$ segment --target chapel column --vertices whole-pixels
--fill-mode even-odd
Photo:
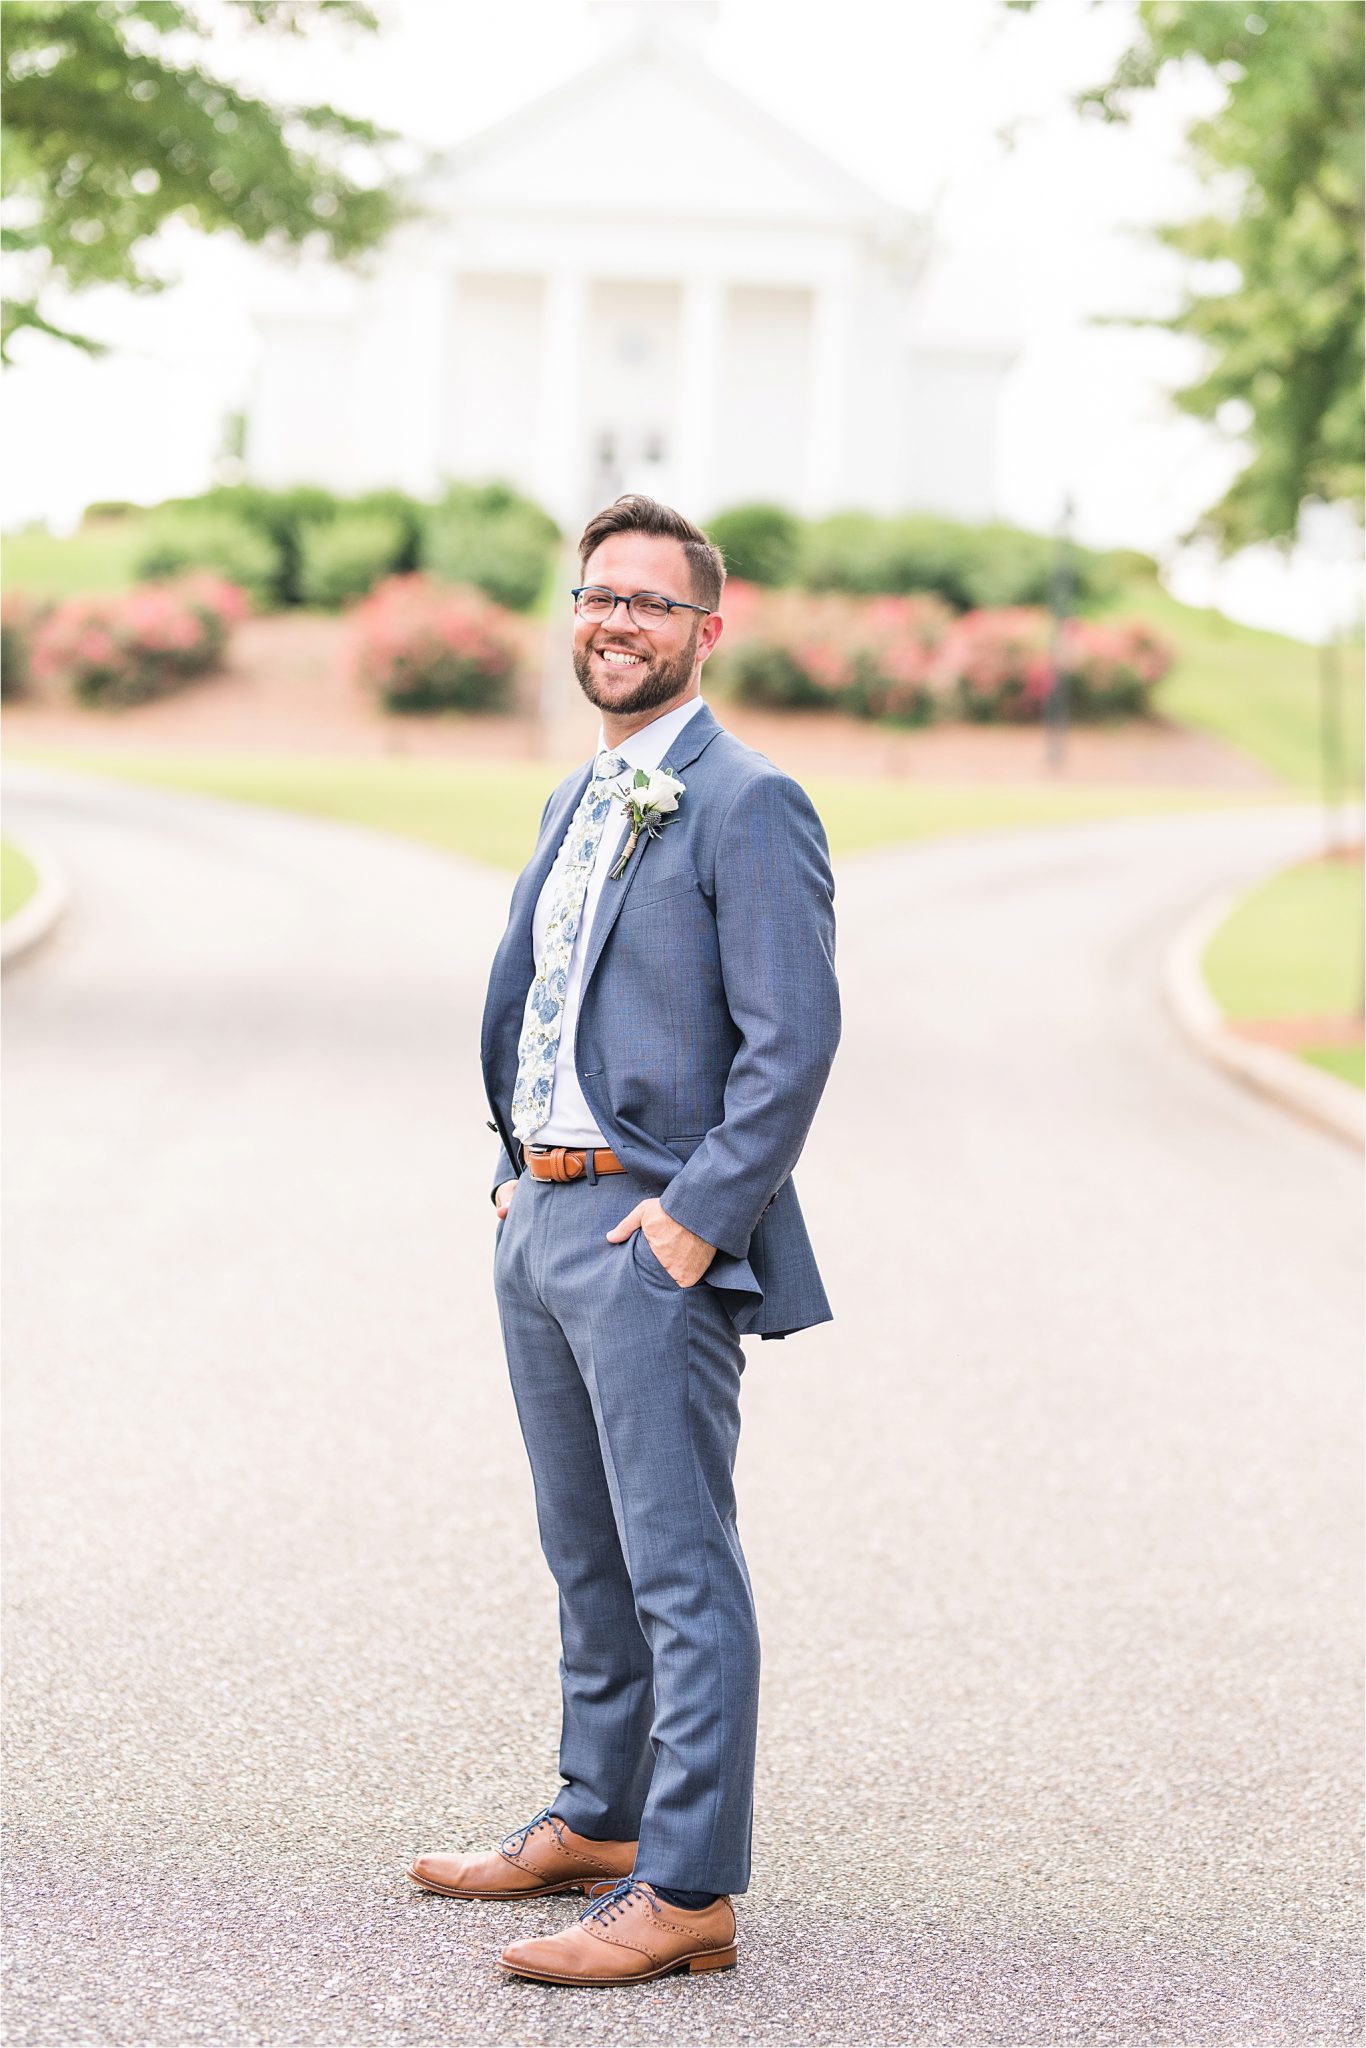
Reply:
[[[578,271],[561,266],[549,271],[544,282],[535,496],[561,527],[563,537],[554,574],[554,595],[546,621],[543,657],[539,676],[527,678],[534,691],[535,744],[545,758],[580,755],[593,741],[583,737],[583,700],[572,669],[573,615],[568,590],[579,581],[577,550],[579,535],[593,508],[587,505],[586,381],[585,360],[589,281]]]
[[[449,380],[451,375],[452,309],[448,294],[450,272],[426,252],[421,235],[415,232],[394,242],[380,275],[382,312],[376,340],[390,352],[390,385],[380,406],[372,408],[378,432],[366,432],[363,456],[367,482],[394,482],[419,499],[436,494],[449,430]],[[369,363],[361,356],[361,375],[369,375]]]
[[[679,340],[680,384],[677,416],[673,430],[678,440],[668,467],[678,479],[679,510],[701,524],[720,508],[719,417],[722,357],[729,288],[722,279],[703,276],[689,279],[683,288]]]
[[[847,486],[847,448],[851,346],[849,292],[842,279],[818,285],[813,294],[810,335],[809,424],[804,470],[803,509],[807,516],[817,516],[836,508]]]
[[[588,282],[580,272],[555,268],[545,278],[542,322],[537,477],[537,497],[568,535],[575,539],[586,515],[585,383],[584,356]]]

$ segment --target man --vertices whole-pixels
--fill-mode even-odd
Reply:
[[[598,754],[551,793],[492,968],[483,1022],[482,1064],[500,1150],[494,1178],[494,1283],[516,1404],[532,1470],[541,1545],[559,1589],[563,1714],[559,1795],[488,1854],[419,1856],[409,1874],[422,1888],[451,1897],[513,1899],[581,1889],[592,1902],[561,1934],[513,1943],[500,1957],[507,1972],[557,1983],[623,1984],[736,1963],[734,1896],[749,1884],[760,1647],[732,1489],[745,1332],[776,1339],[832,1317],[791,1180],[841,1035],[831,873],[825,832],[802,787],[724,729],[700,696],[700,670],[720,638],[724,563],[698,527],[653,499],[627,495],[599,514],[583,534],[575,605],[574,672],[601,717]]]

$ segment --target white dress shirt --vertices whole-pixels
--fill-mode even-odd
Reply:
[[[615,801],[602,832],[588,881],[583,910],[571,949],[559,1044],[554,1067],[549,1119],[527,1142],[530,1147],[569,1145],[604,1147],[608,1142],[597,1126],[579,1083],[574,1053],[582,973],[597,903],[616,852],[625,818]],[[637,768],[651,770],[661,766],[680,732],[705,701],[699,696],[663,714],[609,749],[625,760],[631,773]],[[549,908],[568,843],[568,830],[540,893],[533,914],[533,948],[537,974],[544,962]],[[595,753],[609,748],[601,723]],[[522,1020],[525,1027],[530,1007],[530,988]],[[630,774],[623,774],[621,786],[627,788]]]

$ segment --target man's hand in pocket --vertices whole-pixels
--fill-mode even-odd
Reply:
[[[641,1229],[648,1245],[665,1269],[681,1288],[687,1288],[697,1284],[716,1255],[716,1248],[671,1218],[658,1199],[651,1197],[640,1202],[606,1234],[608,1241],[618,1243],[628,1240],[635,1229]]]
[[[501,1220],[507,1216],[512,1192],[517,1187],[517,1181],[513,1179],[500,1184],[495,1194],[495,1205],[497,1218]]]

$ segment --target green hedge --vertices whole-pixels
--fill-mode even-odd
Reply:
[[[934,592],[962,612],[975,608],[1047,603],[1058,549],[1053,539],[1000,523],[972,526],[923,514],[884,519],[865,513],[845,512],[814,523],[805,531],[800,580],[809,588],[862,594]],[[1095,603],[1112,594],[1117,581],[1091,550],[1072,551],[1077,600]]]
[[[722,552],[729,575],[764,586],[782,586],[795,580],[800,564],[804,525],[794,514],[772,503],[751,503],[719,513],[707,526],[708,536]]]
[[[167,575],[187,566],[212,567],[245,586],[269,609],[305,604],[334,606],[364,593],[385,578],[426,569],[446,581],[472,585],[501,605],[524,612],[534,606],[544,589],[559,537],[555,523],[534,503],[505,484],[450,484],[437,503],[429,505],[398,490],[377,490],[345,498],[315,485],[275,491],[248,484],[221,487],[194,497],[166,501],[152,514],[150,542],[137,566],[140,575]]]
[[[315,485],[279,490],[243,484],[219,487],[195,497],[169,500],[156,509],[158,531],[172,531],[181,520],[232,522],[269,549],[270,568],[263,600],[270,608],[334,601],[309,595],[318,585],[316,570],[305,570],[306,547],[317,560],[320,530],[343,518],[369,517],[386,519],[392,552],[378,563],[373,581],[387,574],[409,572],[418,566],[426,506],[398,490],[377,490],[347,498]],[[227,569],[217,558],[200,555],[194,564]],[[345,543],[338,543],[338,553],[346,553]]]
[[[148,524],[145,541],[136,558],[136,576],[161,582],[190,569],[210,569],[250,593],[257,606],[268,607],[276,603],[280,568],[279,551],[269,538],[241,517],[229,511],[187,501],[184,509],[159,508]]]
[[[543,509],[505,484],[452,483],[432,506],[392,489],[346,498],[314,485],[276,491],[241,483],[155,507],[137,573],[162,577],[186,567],[207,566],[248,588],[262,606],[338,605],[386,577],[422,569],[447,582],[471,585],[510,610],[530,611],[546,588],[560,534]],[[851,510],[806,523],[776,504],[754,503],[726,509],[708,527],[735,578],[763,586],[796,585],[812,591],[860,595],[934,593],[958,611],[1048,603],[1058,553],[1054,539],[1000,522],[976,526],[923,514],[887,517]],[[1073,547],[1074,603],[1084,611],[1110,602],[1126,579],[1156,573],[1156,564],[1131,550],[1105,552]]]
[[[452,484],[425,519],[422,566],[442,582],[472,586],[507,609],[524,612],[533,609],[546,586],[559,537],[558,527],[540,507],[503,484]]]
[[[383,517],[395,523],[399,536],[396,557],[386,565],[384,574],[408,574],[420,568],[423,531],[429,508],[424,502],[396,489],[375,489],[341,503],[338,508],[339,516],[346,514]]]
[[[305,602],[329,609],[365,595],[390,572],[404,550],[404,529],[399,518],[389,512],[348,510],[329,521],[303,523],[300,529],[299,589]]]
[[[888,517],[850,509],[807,523],[775,505],[753,504],[724,509],[709,522],[708,532],[724,552],[731,575],[761,585],[797,585],[813,591],[866,595],[936,594],[958,611],[1048,603],[1057,560],[1055,539],[1001,522],[974,525],[922,513]],[[1156,562],[1131,550],[1098,551],[1076,546],[1071,551],[1075,603],[1085,609],[1108,602],[1137,574],[1157,576]]]

